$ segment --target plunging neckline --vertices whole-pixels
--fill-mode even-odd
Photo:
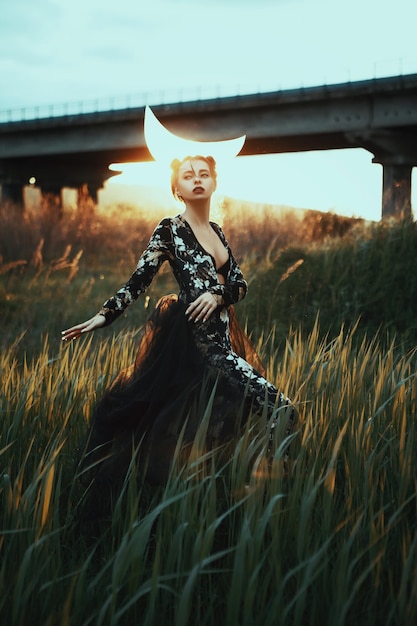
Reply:
[[[230,256],[226,246],[225,246],[223,242],[214,228],[211,221],[209,222],[211,228],[218,238],[225,249],[228,255],[227,259],[218,269],[217,266],[216,259],[211,253],[206,250],[199,240],[195,234],[193,229],[189,223],[182,215],[178,215],[179,219],[187,226],[191,233],[193,237],[203,252],[209,256],[212,260],[217,275],[219,272],[218,270],[223,268],[227,264],[230,259]]]

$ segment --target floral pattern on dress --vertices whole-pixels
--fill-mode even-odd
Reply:
[[[253,404],[257,407],[262,407],[266,402],[270,408],[289,401],[269,382],[247,362],[232,350],[229,333],[229,316],[228,307],[242,300],[247,292],[247,284],[222,230],[218,224],[211,222],[211,226],[220,238],[228,253],[230,262],[225,284],[219,282],[214,259],[200,244],[186,220],[179,215],[172,218],[164,218],[155,229],[145,250],[139,259],[136,269],[128,281],[118,290],[116,294],[105,302],[100,312],[105,316],[106,324],[111,324],[134,301],[146,290],[165,261],[169,263],[179,286],[178,298],[188,305],[204,292],[209,292],[216,296],[219,306],[206,322],[192,322],[192,333],[199,351],[207,360],[210,367],[241,393],[250,395]]]

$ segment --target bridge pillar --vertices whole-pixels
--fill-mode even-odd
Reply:
[[[54,195],[60,197],[62,194],[62,186],[59,184],[41,184],[40,189],[41,187],[41,192],[44,194],[49,194]]]
[[[90,197],[94,204],[98,204],[98,191],[102,188],[103,184],[98,184],[88,183],[87,187],[88,189],[88,193]]]
[[[383,130],[368,132],[362,144],[374,154],[373,162],[383,165],[382,206],[381,219],[393,217],[400,219],[412,219],[411,190],[411,175],[413,166],[417,165],[417,155],[416,146],[417,134],[407,133],[400,129]]]
[[[86,183],[77,188],[77,204],[79,208],[88,204],[97,205],[98,201],[98,192],[102,185],[97,185],[90,183]]]
[[[23,187],[20,183],[8,182],[1,182],[1,202],[9,201],[15,204],[23,206],[24,202],[23,193]]]
[[[382,212],[382,219],[392,217],[404,219],[412,219],[411,193],[411,177],[413,165],[408,164],[404,164],[384,163],[383,168]]]
[[[62,215],[63,205],[63,197],[62,190],[61,186],[57,185],[52,185],[43,185],[40,187],[41,195],[41,202],[51,210],[55,211],[57,215]]]

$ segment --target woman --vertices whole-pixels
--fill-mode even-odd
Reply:
[[[132,442],[140,447],[140,458],[146,458],[146,478],[153,483],[163,483],[167,476],[180,436],[183,451],[193,442],[205,407],[200,405],[201,399],[214,392],[215,397],[207,429],[206,445],[213,446],[226,441],[241,431],[241,422],[251,410],[262,411],[265,407],[269,416],[280,407],[288,407],[288,400],[263,375],[261,365],[234,316],[233,305],[246,297],[247,285],[220,227],[209,219],[211,197],[216,188],[216,164],[212,157],[190,156],[172,162],[171,188],[174,196],[185,204],[185,211],[176,217],[163,219],[157,226],[130,279],[102,308],[94,317],[62,332],[63,340],[68,341],[113,322],[150,284],[163,262],[168,261],[179,286],[179,295],[161,298],[149,321],[134,365],[119,375],[97,407],[92,422],[88,448],[97,498],[105,486],[114,491],[117,481],[123,480],[132,456]],[[295,418],[292,407],[287,413],[289,433]]]

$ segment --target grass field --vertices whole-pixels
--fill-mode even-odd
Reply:
[[[161,294],[175,287],[165,272],[119,324],[68,346],[60,345],[59,330],[92,315],[130,274],[142,242],[148,238],[151,225],[129,213],[116,212],[111,222],[92,213],[50,221],[45,207],[44,217],[17,216],[5,208],[0,212],[2,349],[0,359],[2,424],[0,450],[0,614],[5,625],[228,625],[413,626],[417,621],[416,440],[417,389],[416,385],[415,322],[417,251],[416,224],[353,225],[342,233],[332,227],[295,220],[281,229],[278,221],[266,233],[252,228],[252,240],[231,242],[250,281],[248,298],[237,308],[241,322],[247,325],[268,369],[268,377],[293,398],[300,415],[287,469],[278,437],[271,473],[266,472],[267,432],[255,417],[233,449],[201,452],[197,442],[187,466],[174,469],[166,488],[150,489],[136,473],[134,462],[111,519],[102,522],[99,542],[93,546],[80,530],[77,514],[83,491],[77,475],[78,448],[96,400],[119,369],[132,361],[149,308]]]

